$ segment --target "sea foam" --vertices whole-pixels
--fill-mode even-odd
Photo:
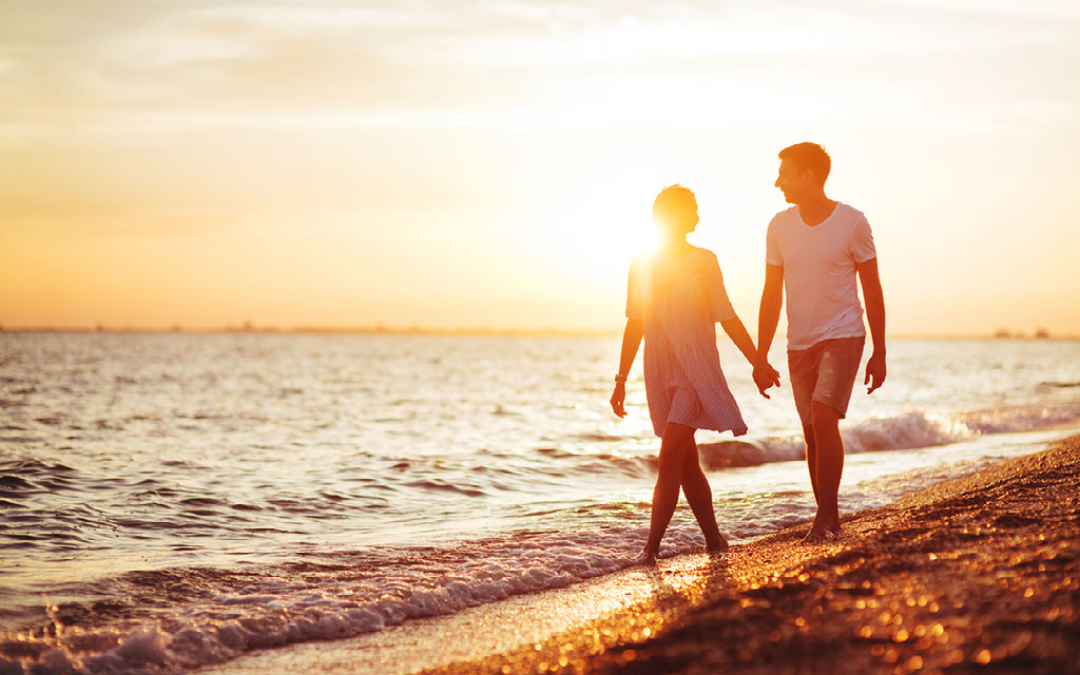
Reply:
[[[289,569],[263,570],[249,586],[171,608],[140,620],[119,622],[97,627],[63,627],[56,621],[53,630],[4,633],[0,639],[0,674],[130,674],[178,672],[232,659],[249,650],[313,640],[339,639],[384,629],[414,618],[437,616],[531,592],[560,588],[630,566],[648,534],[645,527],[623,526],[596,532],[529,534],[423,551],[421,559],[410,565],[408,560],[388,558],[360,573],[340,569],[350,554],[338,553],[331,571],[294,575]],[[704,544],[695,526],[675,522],[665,538],[660,554],[673,556]],[[174,579],[177,571],[161,572],[162,578]],[[123,577],[114,581],[115,591],[122,591]]]

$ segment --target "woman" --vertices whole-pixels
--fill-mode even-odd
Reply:
[[[655,564],[662,537],[676,508],[680,485],[703,532],[709,551],[725,551],[728,546],[716,523],[709,483],[700,466],[694,436],[697,429],[733,432],[737,437],[748,431],[721,369],[716,344],[715,321],[721,326],[752,365],[757,361],[754,343],[730,304],[715,253],[689,244],[685,238],[699,222],[694,192],[677,184],[661,191],[653,204],[653,216],[661,231],[661,246],[654,257],[635,259],[630,269],[625,329],[615,389],[610,401],[616,416],[625,417],[625,382],[643,337],[645,341],[645,379],[647,399],[654,432],[661,438],[658,477],[654,492],[649,536],[640,561]],[[778,373],[770,367],[769,376],[779,383]]]

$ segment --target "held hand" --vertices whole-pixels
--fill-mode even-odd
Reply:
[[[624,405],[626,392],[624,383],[621,382],[616,384],[614,392],[611,397],[610,401],[614,414],[620,418],[624,418],[627,414]]]
[[[773,386],[780,387],[780,376],[778,371],[770,365],[766,360],[754,367],[753,376],[754,381],[762,396],[768,399],[771,397],[765,392]]]
[[[867,391],[868,395],[881,386],[886,378],[887,371],[885,358],[884,354],[880,354],[874,353],[870,358],[867,364],[864,385],[869,385]]]

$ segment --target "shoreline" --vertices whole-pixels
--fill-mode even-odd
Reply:
[[[252,675],[265,672],[470,674],[475,673],[595,673],[614,674],[743,672],[748,673],[847,673],[974,672],[992,664],[995,672],[1080,673],[1080,589],[1080,436],[1073,436],[1037,453],[1003,461],[978,473],[932,485],[883,508],[846,515],[842,540],[816,546],[798,543],[809,522],[734,548],[726,557],[692,554],[661,561],[657,569],[633,568],[566,588],[516,598],[341,641],[302,644],[247,655],[197,672],[209,675]]]

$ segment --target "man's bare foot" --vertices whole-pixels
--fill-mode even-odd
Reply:
[[[718,543],[707,543],[706,548],[706,552],[711,553],[724,553],[728,551],[730,547],[727,541],[722,536]]]
[[[828,542],[833,538],[833,534],[830,530],[824,529],[815,529],[810,530],[801,541],[801,543],[808,544],[819,544]]]
[[[815,523],[806,536],[802,539],[802,543],[811,544],[825,543],[837,540],[841,537],[841,530],[838,524],[832,527],[826,526],[820,526]]]

